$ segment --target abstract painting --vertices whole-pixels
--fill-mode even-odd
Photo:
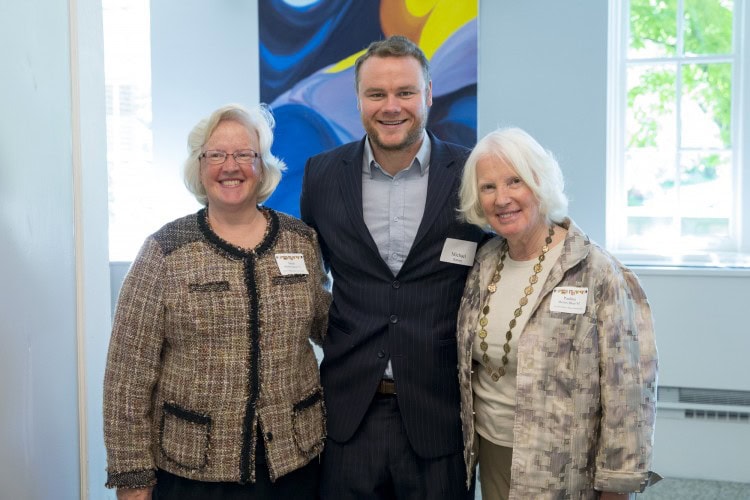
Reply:
[[[370,43],[397,34],[406,36],[420,46],[430,61],[433,90],[433,100],[427,127],[442,139],[471,147],[476,143],[477,111],[477,0],[259,0],[260,64],[260,99],[271,106],[276,122],[273,152],[287,163],[287,170],[277,190],[265,204],[278,210],[299,216],[298,202],[304,166],[308,157],[348,142],[361,139],[364,134],[356,104],[354,81],[354,62]]]

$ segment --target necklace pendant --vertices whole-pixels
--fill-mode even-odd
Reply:
[[[483,353],[482,358],[483,365],[493,381],[498,382],[506,373],[505,366],[509,364],[509,356],[511,349],[510,342],[513,336],[512,331],[516,324],[516,319],[521,316],[523,309],[529,302],[528,298],[534,291],[533,285],[537,283],[539,279],[538,275],[543,269],[542,264],[551,244],[555,226],[551,226],[543,247],[537,261],[533,267],[533,273],[529,279],[529,286],[524,288],[524,294],[519,301],[519,306],[513,311],[513,317],[509,323],[509,328],[506,333],[506,341],[503,347],[504,353],[501,358],[501,366],[495,371],[490,364],[490,359],[487,351],[489,346],[486,340],[488,333],[485,328],[488,324],[487,315],[489,311],[489,306],[485,305],[482,311],[483,315],[479,322],[481,326],[479,336],[482,340],[479,346]],[[495,293],[504,267],[504,261],[508,254],[508,245],[506,241],[502,249],[502,253],[491,281],[487,288],[490,294]]]

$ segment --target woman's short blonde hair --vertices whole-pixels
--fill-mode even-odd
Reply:
[[[259,149],[258,153],[261,160],[262,178],[259,184],[257,196],[258,202],[262,202],[268,199],[277,187],[281,179],[282,173],[286,168],[285,163],[271,153],[271,147],[273,143],[273,129],[276,123],[270,110],[264,103],[250,108],[246,108],[238,104],[229,104],[216,110],[209,116],[199,121],[193,128],[188,137],[188,157],[184,163],[184,182],[188,190],[194,195],[198,202],[205,206],[208,202],[205,188],[200,180],[200,156],[203,152],[204,146],[220,123],[227,121],[234,121],[243,125],[252,134],[256,134],[259,140]]]
[[[480,204],[477,177],[477,165],[480,160],[489,157],[495,157],[502,160],[515,170],[518,175],[532,191],[540,206],[540,213],[550,222],[560,223],[567,216],[568,200],[564,192],[564,181],[562,171],[552,153],[546,150],[530,135],[519,127],[498,128],[486,135],[476,144],[467,160],[464,168],[460,190],[459,214],[464,221],[487,229],[489,224]]]

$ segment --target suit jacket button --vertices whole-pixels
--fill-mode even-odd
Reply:
[[[380,350],[377,354],[378,357],[380,358],[384,358],[385,356],[385,352],[382,350]]]
[[[269,442],[273,440],[273,436],[272,432],[267,432],[266,434],[266,438]]]
[[[392,287],[395,289],[398,289],[400,286],[400,282],[398,280],[394,280],[392,283]]]
[[[398,316],[396,315],[391,315],[389,319],[392,324],[396,324],[398,321]]]

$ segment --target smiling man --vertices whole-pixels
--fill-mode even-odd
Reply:
[[[323,457],[321,492],[323,499],[447,499],[474,498],[473,491],[467,491],[463,459],[457,376],[456,317],[467,272],[473,264],[474,253],[484,234],[477,228],[458,221],[456,214],[458,186],[468,149],[442,141],[425,129],[433,94],[428,62],[420,48],[403,36],[395,36],[371,44],[355,64],[355,85],[365,138],[308,159],[305,169],[300,205],[302,219],[318,231],[325,263],[333,275],[333,299],[321,370],[327,413],[328,436]]]

